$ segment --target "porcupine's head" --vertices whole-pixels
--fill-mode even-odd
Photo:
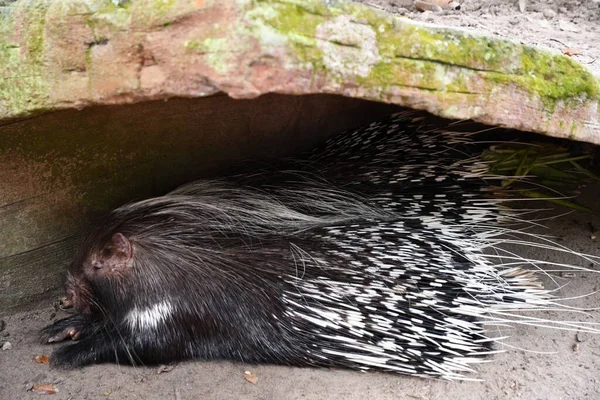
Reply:
[[[201,274],[197,267],[215,245],[211,238],[202,234],[208,224],[210,209],[183,196],[164,196],[123,206],[106,215],[85,235],[68,273],[66,290],[68,298],[79,313],[107,312],[113,316],[123,316],[132,309],[155,303],[183,292],[189,292],[198,287],[197,276]]]
[[[93,313],[109,306],[114,295],[119,292],[126,293],[133,270],[134,247],[131,241],[122,233],[114,229],[109,229],[105,223],[93,228],[85,237],[68,271],[66,286],[67,298],[78,312],[85,314]],[[120,304],[124,304],[125,296],[121,295],[117,297]],[[105,218],[111,219],[111,214]]]
[[[259,237],[263,238],[273,229],[278,232],[277,220],[285,218],[277,216],[277,201],[271,210],[263,204],[272,204],[255,193],[245,192],[213,182],[205,181],[183,188],[164,196],[125,205],[108,214],[86,234],[72,265],[67,280],[67,294],[76,310],[82,313],[108,312],[113,316],[125,316],[133,309],[143,309],[158,304],[167,303],[189,308],[208,307],[209,303],[221,297],[223,290],[239,277],[239,269],[252,264],[255,253],[263,247],[252,241]],[[291,213],[283,206],[279,213],[286,216]],[[270,246],[269,251],[277,251],[279,244]]]

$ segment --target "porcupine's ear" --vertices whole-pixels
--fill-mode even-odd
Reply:
[[[132,247],[131,243],[123,234],[119,233],[115,233],[111,238],[111,246],[113,250],[115,255],[125,260],[130,260],[132,253]]]
[[[92,266],[95,271],[103,271],[107,273],[124,269],[131,266],[132,252],[132,244],[122,233],[115,233],[104,246],[98,255],[92,257]]]

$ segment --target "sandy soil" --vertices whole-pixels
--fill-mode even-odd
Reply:
[[[505,353],[495,356],[491,363],[481,364],[475,377],[484,382],[455,382],[435,381],[378,373],[365,373],[337,370],[304,369],[223,362],[188,362],[177,364],[171,371],[159,373],[158,367],[130,367],[111,365],[92,366],[81,370],[65,372],[51,369],[46,365],[33,362],[33,356],[51,353],[52,347],[37,344],[36,332],[55,318],[65,316],[60,311],[58,315],[46,301],[19,314],[1,317],[5,322],[5,329],[0,322],[0,346],[8,341],[13,348],[0,351],[0,400],[39,398],[39,394],[28,391],[34,384],[51,383],[60,391],[49,398],[62,399],[260,399],[491,399],[600,399],[600,337],[572,332],[526,327],[510,329]],[[403,11],[401,0],[370,0],[364,2],[396,12],[402,12],[411,18],[439,24],[458,26],[488,34],[493,34],[559,51],[573,49],[582,53],[574,58],[600,73],[600,2],[596,0],[560,0],[528,1],[526,12],[520,13],[517,1],[506,2],[465,0],[460,11],[438,13]],[[560,239],[560,243],[583,252],[600,255],[600,236],[593,241],[591,227],[600,227],[600,219],[576,213],[547,223],[552,233]],[[557,276],[558,283],[565,286],[557,293],[561,297],[571,297],[589,294],[600,288],[600,274],[578,273],[571,276]],[[540,314],[545,318],[600,321],[598,311],[588,314],[567,315],[548,312]],[[575,307],[600,307],[600,295],[592,295],[569,302]],[[560,261],[560,255],[540,253],[530,248],[525,256],[545,257]],[[249,370],[258,377],[258,384],[252,384],[243,379],[243,372]],[[600,198],[600,192],[597,187],[587,195],[588,203],[593,204]],[[585,262],[575,261],[579,265],[590,266]]]
[[[458,382],[436,381],[379,373],[364,373],[341,370],[308,369],[223,362],[207,362],[199,361],[178,363],[171,371],[159,373],[160,367],[134,367],[110,365],[97,365],[74,371],[53,370],[46,365],[34,362],[33,357],[45,354],[49,355],[54,346],[38,344],[36,332],[52,320],[67,315],[61,311],[57,313],[45,302],[27,311],[4,317],[6,327],[0,334],[0,346],[7,341],[11,343],[12,349],[0,351],[0,399],[39,399],[39,394],[28,391],[34,384],[51,383],[60,391],[50,398],[61,399],[276,399],[425,399],[486,399],[571,400],[600,398],[600,335],[595,335],[531,327],[520,327],[502,332],[511,335],[503,348],[507,351],[490,359],[490,363],[480,364],[472,377],[484,382]],[[540,232],[555,235],[560,244],[584,253],[600,255],[600,236],[592,240],[593,229],[600,229],[600,218],[581,213],[573,213],[546,223],[549,229]],[[556,294],[560,297],[574,297],[588,294],[600,289],[600,274],[587,273],[555,274],[558,284],[564,287]],[[600,321],[600,311],[592,311],[587,314],[561,314],[550,312],[537,313],[541,318]],[[530,248],[519,251],[523,256],[573,262],[589,268],[589,262],[573,260],[559,254],[543,252]],[[600,306],[600,294],[569,301],[572,306],[591,308]],[[593,205],[600,197],[600,187],[587,188],[584,204]],[[258,377],[258,384],[247,383],[242,375],[249,370]]]

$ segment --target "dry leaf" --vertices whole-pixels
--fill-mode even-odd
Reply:
[[[30,390],[36,393],[43,394],[55,394],[59,391],[58,390],[53,384],[36,384],[38,385],[33,385],[31,389]]]
[[[570,57],[571,56],[578,55],[582,54],[582,52],[575,49],[565,49],[561,51],[563,52],[562,53]]]
[[[50,362],[49,357],[45,355],[40,355],[42,356],[36,356],[34,359],[35,362],[38,363],[49,365]]]
[[[245,370],[244,375],[245,380],[253,384],[257,384],[258,380],[258,377],[250,372],[251,371],[246,371]]]

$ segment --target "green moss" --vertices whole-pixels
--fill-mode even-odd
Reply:
[[[394,20],[372,9],[350,3],[340,3],[329,8],[325,7],[324,2],[317,0],[307,1],[257,1],[248,16],[255,25],[272,28],[284,36],[292,47],[300,62],[307,64],[315,72],[328,75],[329,80],[334,78],[323,63],[323,54],[317,45],[317,29],[319,25],[341,15],[351,15],[355,20],[365,22],[374,28],[377,38],[377,45],[382,61],[373,67],[370,75],[366,78],[357,78],[360,84],[382,90],[390,84],[410,86],[440,91],[446,90],[468,92],[468,69],[460,73],[454,73],[453,79],[448,78],[450,66],[466,66],[471,69],[496,68],[513,55],[515,48],[507,43],[494,47],[495,42],[485,38],[456,36],[454,32],[444,30],[434,31]],[[464,40],[468,43],[465,49]]]
[[[454,31],[450,29],[423,27],[405,20],[390,17],[376,10],[353,3],[336,3],[327,7],[322,0],[296,0],[264,1],[256,0],[246,17],[254,24],[256,36],[262,38],[278,34],[283,36],[291,46],[299,61],[317,73],[328,76],[331,81],[334,77],[323,63],[324,55],[317,45],[317,26],[341,15],[351,15],[355,21],[369,24],[376,31],[377,45],[381,61],[373,67],[368,77],[357,79],[360,84],[383,93],[389,85],[414,87],[435,91],[442,95],[446,92],[473,93],[491,93],[496,85],[516,85],[531,96],[539,98],[551,113],[559,101],[576,107],[581,98],[598,99],[600,95],[599,83],[589,72],[568,57],[551,54],[503,40]]]
[[[355,20],[365,22],[372,26],[377,35],[377,45],[382,61],[375,66],[368,77],[358,81],[363,85],[378,88],[384,88],[389,85],[410,86],[438,91],[471,93],[477,91],[472,87],[473,75],[478,74],[490,94],[496,85],[516,85],[532,96],[538,96],[551,112],[559,101],[575,107],[582,98],[595,99],[600,98],[600,83],[584,68],[564,55],[555,55],[507,41],[464,33],[442,28],[422,27],[405,20],[391,18],[375,10],[353,3],[343,4],[328,10],[319,9],[320,0],[306,0],[300,6],[292,2],[270,4],[279,10],[279,16],[273,26],[290,38],[300,59],[324,67],[320,61],[322,56],[310,38],[314,38],[317,25],[343,13],[352,15]],[[320,10],[306,13],[307,8]]]
[[[392,58],[405,58],[418,59],[450,65],[466,67],[477,70],[490,70],[503,69],[516,70],[511,60],[515,60],[515,45],[506,41],[471,35],[442,28],[423,27],[406,20],[394,19],[387,17],[375,10],[363,8],[355,4],[348,5],[349,10],[358,20],[362,19],[374,27],[377,33],[379,50],[382,56]]]
[[[172,23],[176,13],[176,5],[182,1],[176,0],[149,0],[141,1],[131,1],[130,13],[132,14],[132,19],[134,24],[139,27],[143,27],[160,26],[164,27]]]
[[[261,40],[263,45],[288,43],[301,63],[314,72],[327,73],[323,61],[323,53],[317,46],[317,27],[322,23],[326,22],[330,18],[340,14],[341,10],[334,7],[326,7],[322,1],[271,1],[257,0],[246,14],[245,19],[250,22],[255,36]]]
[[[27,27],[24,35],[27,46],[27,50],[28,62],[33,63],[39,63],[44,55],[44,45],[45,41],[44,34],[45,18],[49,3],[48,1],[33,2],[33,6],[28,7],[27,11],[24,16],[24,25]]]
[[[430,63],[418,60],[402,59],[382,61],[373,67],[368,77],[364,78],[357,78],[358,83],[362,85],[381,88],[382,92],[390,85],[409,86],[427,90],[443,91],[447,90],[445,82],[445,71],[443,67]]]
[[[185,42],[184,43],[184,47],[189,50],[192,50],[196,52],[203,52],[204,49],[203,49],[201,44],[196,40],[189,40]]]
[[[144,28],[149,28],[155,26],[167,27],[172,24],[178,0],[144,0],[130,1],[119,6],[107,0],[95,0],[94,11],[88,18],[88,25],[94,32],[124,30],[134,27],[137,29]]]
[[[503,84],[516,84],[531,93],[538,95],[551,112],[559,101],[569,106],[577,106],[582,99],[600,99],[600,84],[593,75],[583,67],[567,57],[562,55],[555,55],[539,51],[531,48],[523,47],[523,51],[519,58],[520,64],[520,69],[516,75],[494,74],[489,74],[489,80]]]
[[[217,73],[224,74],[229,73],[231,69],[236,67],[233,59],[235,56],[230,50],[230,40],[227,38],[214,38],[208,37],[202,41],[198,50],[206,53],[206,61]]]
[[[27,110],[43,109],[47,103],[48,83],[43,74],[45,50],[45,41],[44,30],[47,10],[50,2],[41,0],[36,2],[30,2],[26,4],[17,3],[14,7],[12,14],[20,16],[20,36],[22,40],[20,43],[12,42],[13,22],[12,18],[0,18],[0,32],[4,33],[0,39],[0,112],[7,115],[16,116],[25,114]]]
[[[195,37],[184,42],[183,45],[188,51],[198,54],[204,55],[206,63],[218,73],[223,75],[229,73],[232,68],[236,68],[235,58],[237,53],[232,51],[231,38],[222,34],[220,28],[217,24],[207,36],[199,39]],[[236,45],[236,49],[242,47],[243,43],[239,42]]]
[[[163,15],[168,14],[172,9],[175,4],[176,0],[150,0],[146,2],[145,1],[145,6]]]
[[[569,133],[569,137],[570,139],[574,139],[576,135],[575,135],[578,125],[574,120],[571,124]]]
[[[98,31],[105,29],[107,30],[126,29],[129,25],[131,16],[129,10],[126,8],[118,7],[108,2],[106,6],[89,15],[87,19],[87,26],[91,28],[94,34]]]
[[[583,67],[566,56],[546,53],[530,48],[524,47],[521,57],[521,68],[520,75],[529,81],[525,82],[530,89],[549,101],[557,101],[561,100],[571,102],[576,105],[580,98],[598,99],[600,95],[600,85],[594,76]]]
[[[456,66],[472,70],[490,84],[488,87],[491,94],[491,86],[499,83],[506,85],[514,84],[534,96],[538,96],[551,112],[558,101],[569,102],[575,107],[581,98],[598,99],[600,91],[598,82],[586,69],[564,55],[554,55],[535,49],[500,40],[457,33],[443,29],[436,31],[426,30],[410,25],[386,35],[381,35],[380,51],[385,54],[393,51],[395,56],[424,59],[447,65],[446,75]],[[459,73],[456,80],[449,83],[449,88],[453,91],[469,91],[467,74]]]

